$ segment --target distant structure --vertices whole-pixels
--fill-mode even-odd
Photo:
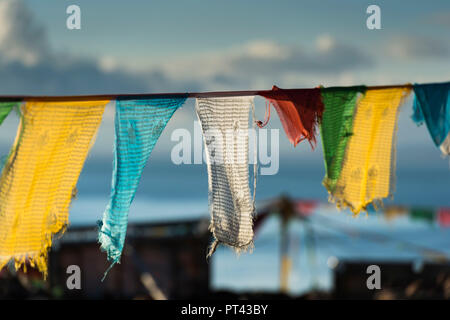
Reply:
[[[255,235],[270,215],[276,215],[280,220],[279,275],[280,285],[277,292],[234,292],[230,290],[214,290],[210,284],[211,266],[214,256],[208,261],[206,255],[212,239],[208,228],[210,219],[180,220],[172,222],[142,222],[129,224],[121,263],[114,266],[109,272],[104,282],[100,281],[109,266],[105,253],[101,253],[97,241],[98,231],[94,226],[70,227],[62,238],[55,237],[49,256],[49,281],[43,281],[41,273],[29,266],[27,272],[15,271],[13,267],[0,269],[0,299],[152,299],[156,300],[197,298],[210,299],[450,299],[450,265],[446,256],[437,251],[368,231],[358,235],[370,241],[394,241],[411,250],[422,252],[426,258],[423,264],[395,261],[336,260],[333,270],[334,286],[331,292],[320,292],[314,285],[311,291],[300,296],[289,295],[289,277],[292,267],[289,245],[288,224],[295,219],[303,223],[305,230],[305,248],[311,263],[315,265],[315,249],[314,232],[310,222],[310,216],[316,206],[316,201],[297,199],[282,196],[265,202],[258,210],[254,223]],[[81,289],[68,289],[66,283],[69,276],[66,269],[71,265],[77,265],[81,271]],[[370,265],[377,265],[381,271],[381,289],[370,289],[367,285],[368,274],[366,269]],[[337,231],[354,236],[353,230],[322,217],[319,222]]]
[[[97,229],[90,227],[81,227],[69,228],[62,238],[57,241],[50,252],[49,265],[49,284],[51,288],[58,288],[64,298],[95,299],[169,299],[179,299],[206,296],[209,291],[210,277],[210,267],[206,258],[207,249],[210,242],[210,235],[207,220],[200,219],[188,221],[164,223],[138,224],[129,224],[124,252],[121,262],[112,268],[103,283],[101,280],[104,273],[109,266],[104,253],[100,253],[97,241]],[[78,265],[81,270],[81,290],[67,290],[66,282],[68,275],[66,271],[69,265]]]
[[[450,299],[450,264],[444,264],[432,263],[417,265],[406,262],[360,261],[343,261],[334,269],[334,289],[333,298],[338,299],[390,300],[399,299]],[[369,265],[378,265],[381,271],[381,290],[368,290],[366,283],[367,276],[366,270]]]

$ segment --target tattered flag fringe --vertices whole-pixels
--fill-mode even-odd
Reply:
[[[100,227],[98,239],[101,245],[101,249],[107,252],[108,260],[112,261],[112,265],[119,262],[125,240],[129,209],[135,195],[142,172],[157,141],[168,122],[174,113],[185,102],[186,97],[168,98],[141,100],[117,100],[116,105],[115,128],[115,141],[112,186],[110,201],[104,213]]]
[[[13,258],[16,269],[28,262],[32,267],[36,267],[47,277],[47,255],[54,234],[64,231],[68,221],[69,207],[80,172],[101,121],[103,112],[107,101],[84,102],[29,102],[24,105],[23,114],[14,145],[2,173],[0,184],[0,268]]]
[[[244,251],[253,247],[253,228],[254,206],[250,194],[248,164],[248,130],[249,112],[253,102],[253,97],[235,97],[231,98],[201,98],[197,99],[196,111],[201,124],[207,156],[208,181],[209,191],[209,205],[211,216],[210,230],[216,238],[210,249],[209,256],[214,252],[218,244],[228,245],[238,252]]]
[[[405,87],[397,89],[380,89],[368,90],[358,104],[356,108],[353,124],[353,134],[348,142],[342,169],[334,191],[331,195],[333,200],[337,202],[338,207],[349,207],[352,212],[356,214],[363,210],[371,203],[379,207],[382,203],[382,199],[391,195],[395,184],[395,140],[399,108],[410,89]]]

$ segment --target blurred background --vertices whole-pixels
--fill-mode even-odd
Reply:
[[[272,116],[268,129],[279,129],[279,171],[274,175],[260,175],[256,192],[259,217],[253,253],[237,256],[228,248],[220,248],[208,262],[205,257],[209,243],[206,164],[176,165],[171,161],[171,150],[177,143],[170,140],[173,130],[183,128],[193,133],[195,119],[194,100],[190,99],[172,118],[151,155],[130,212],[127,245],[120,265],[114,266],[104,283],[99,282],[108,265],[96,242],[96,221],[101,218],[109,197],[112,171],[114,104],[108,105],[94,146],[87,160],[78,184],[78,198],[72,203],[69,230],[52,247],[48,282],[32,271],[26,275],[11,268],[0,271],[0,297],[42,298],[149,298],[153,299],[203,297],[358,298],[450,298],[450,221],[450,165],[433,143],[425,126],[417,127],[410,118],[412,98],[406,102],[400,115],[397,145],[397,181],[394,199],[385,201],[386,209],[354,217],[347,211],[339,212],[327,202],[328,193],[321,183],[325,173],[320,142],[313,152],[307,142],[293,148],[284,134],[277,116]],[[268,89],[275,85],[284,88],[349,85],[371,85],[450,81],[450,4],[447,0],[421,1],[264,1],[138,1],[88,0],[68,1],[0,0],[0,95],[51,95],[102,94]],[[19,118],[12,113],[0,128],[0,155],[7,155],[16,133]],[[67,290],[66,285],[66,267],[72,264],[80,265],[82,273],[82,290]],[[382,271],[382,290],[367,290],[366,266],[378,264]],[[81,9],[81,30],[67,30],[66,7],[76,3]],[[381,7],[381,30],[368,30],[366,9],[372,3]],[[257,119],[264,119],[264,100],[256,97]]]

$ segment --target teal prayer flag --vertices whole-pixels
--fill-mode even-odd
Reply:
[[[425,122],[429,132],[436,146],[440,146],[444,141],[449,133],[450,129],[450,100],[449,96],[450,92],[450,82],[445,83],[431,84],[415,84],[414,87],[415,98],[413,107],[414,113],[412,117],[415,122],[419,124]]]
[[[187,97],[162,98],[145,100],[116,100],[115,129],[115,145],[111,197],[100,223],[99,241],[103,250],[107,253],[108,260],[112,261],[110,268],[119,261],[125,241],[129,209],[135,195],[142,172],[155,145],[166,125],[174,113],[185,101]]]

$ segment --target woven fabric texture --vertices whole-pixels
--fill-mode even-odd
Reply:
[[[76,184],[94,137],[100,124],[107,101],[55,102],[35,102],[29,101],[22,108],[22,117],[14,145],[3,170],[0,182],[0,267],[4,266],[9,260],[13,259],[17,268],[28,262],[33,267],[37,267],[46,277],[47,271],[47,254],[54,234],[64,230],[68,222],[69,206],[72,199],[76,194]]]
[[[119,262],[125,240],[128,220],[128,213],[140,180],[142,172],[157,141],[174,112],[185,102],[186,97],[179,98],[168,98],[141,100],[117,100],[116,104],[115,127],[115,141],[112,184],[110,200],[103,215],[103,219],[100,224],[99,241],[103,250],[107,252],[108,260],[113,262],[111,266],[115,263]]]
[[[450,132],[450,82],[447,83],[431,84],[422,85],[418,84],[414,85],[414,90],[415,96],[413,108],[414,112],[412,117],[415,122],[419,124],[426,123],[429,132],[436,146],[441,146],[444,142]],[[445,154],[448,154],[448,143],[446,143],[442,149]]]
[[[395,89],[378,89],[368,90],[358,104],[356,108],[353,124],[353,134],[347,144],[347,149],[340,176],[331,198],[336,200],[338,207],[349,207],[354,214],[358,213],[362,210],[366,210],[367,205],[372,203],[376,206],[380,204],[382,199],[391,195],[395,182],[395,140],[399,108],[410,89],[407,87]]]
[[[322,121],[320,125],[326,173],[323,183],[329,192],[333,193],[341,171],[347,144],[353,132],[353,128],[354,110],[359,98],[361,98],[361,93],[365,92],[365,87],[334,87],[322,89],[322,100],[324,104],[324,111]]]
[[[275,108],[279,116],[286,134],[290,142],[295,146],[306,138],[314,148],[316,141],[316,134],[318,123],[320,122],[324,108],[321,97],[321,90],[318,88],[310,89],[286,90],[273,86],[272,91],[268,93],[264,92],[258,93],[267,99]]]
[[[234,97],[230,98],[197,98],[196,111],[201,124],[206,149],[209,193],[209,206],[211,217],[210,229],[216,239],[211,248],[210,255],[220,242],[233,248],[238,252],[248,249],[253,246],[253,227],[254,207],[250,194],[248,164],[248,132],[249,112],[253,102],[253,97]]]

